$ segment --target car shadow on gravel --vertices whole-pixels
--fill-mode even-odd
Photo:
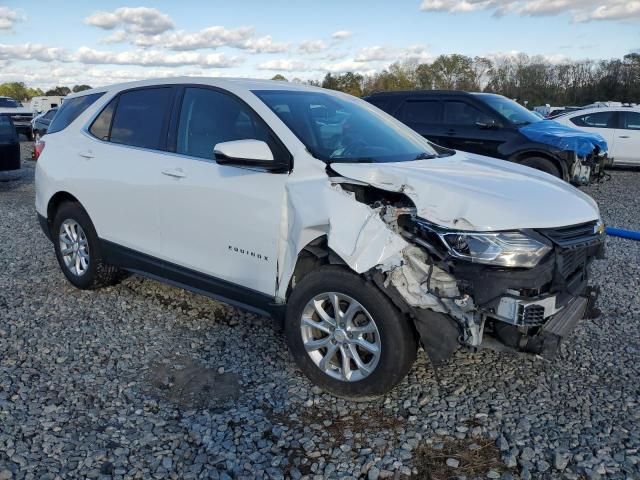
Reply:
[[[238,375],[230,373],[219,372],[213,369],[195,363],[192,359],[182,356],[153,363],[149,371],[147,380],[153,391],[148,393],[155,393],[184,409],[206,409],[214,413],[223,411],[231,407],[240,396],[240,384]]]

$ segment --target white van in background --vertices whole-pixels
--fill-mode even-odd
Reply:
[[[59,107],[62,103],[65,97],[63,96],[41,96],[37,97],[34,97],[31,99],[30,108],[34,115],[44,113],[48,111],[53,108]]]

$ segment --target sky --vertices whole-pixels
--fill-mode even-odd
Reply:
[[[279,73],[290,79],[320,79],[327,73],[357,72],[370,73],[382,70],[395,61],[410,60],[429,62],[441,54],[457,53],[492,58],[517,54],[540,55],[555,63],[571,60],[617,58],[640,49],[640,0],[317,0],[99,1],[62,0],[62,6],[50,8],[51,2],[28,0],[0,0],[0,82],[17,81],[45,89],[57,85],[87,84],[95,86],[147,78],[178,75],[270,78]]]

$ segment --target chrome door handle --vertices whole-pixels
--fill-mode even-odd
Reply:
[[[95,157],[94,156],[93,153],[89,150],[90,151],[79,152],[78,155],[83,158],[87,159],[91,159]]]
[[[181,169],[177,168],[175,169],[166,169],[161,171],[162,174],[176,178],[182,178],[186,177],[186,173]]]

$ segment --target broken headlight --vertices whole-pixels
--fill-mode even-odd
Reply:
[[[455,232],[449,233],[439,232],[439,236],[448,248],[450,254],[454,257],[477,263],[508,267],[519,267],[528,268],[536,266],[541,259],[551,250],[550,246],[523,233],[517,232],[480,233],[472,232]]]

